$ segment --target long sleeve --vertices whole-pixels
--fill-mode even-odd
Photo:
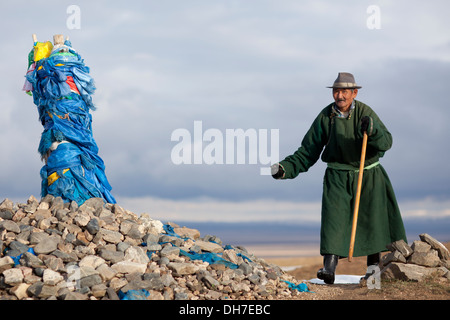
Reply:
[[[392,147],[393,139],[391,134],[375,112],[372,110],[370,108],[368,113],[362,116],[368,115],[372,119],[371,123],[368,129],[368,147],[372,149],[376,152],[384,152],[388,150]],[[359,125],[359,137],[363,138],[362,137],[362,133]]]
[[[325,112],[321,112],[316,118],[304,137],[302,141],[301,145],[295,153],[287,157],[282,161],[280,163],[285,171],[284,179],[292,179],[298,176],[300,172],[305,172],[316,163],[319,158],[327,139],[328,118],[325,114]]]

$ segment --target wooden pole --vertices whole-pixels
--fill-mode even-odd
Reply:
[[[37,38],[36,34],[32,34],[33,42],[36,43],[37,42]]]
[[[361,192],[364,167],[365,159],[367,144],[368,136],[365,130],[363,137],[360,165],[358,179],[357,190],[354,207],[353,220],[352,227],[350,244],[349,251],[348,261],[351,262],[353,257],[354,246],[356,233],[358,215]]]

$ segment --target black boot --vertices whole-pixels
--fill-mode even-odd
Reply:
[[[339,257],[337,255],[327,254],[323,257],[324,268],[319,269],[317,273],[317,277],[322,280],[327,284],[333,284],[335,279],[335,272]]]
[[[367,280],[373,273],[374,272],[373,269],[374,266],[378,266],[380,262],[380,258],[381,254],[380,253],[376,253],[367,256],[367,265],[368,269],[365,275],[362,279]],[[372,270],[371,272],[369,271]]]

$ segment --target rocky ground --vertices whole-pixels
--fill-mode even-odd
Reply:
[[[328,285],[308,284],[310,289],[315,294],[302,294],[302,299],[309,300],[417,300],[450,300],[450,281],[438,274],[431,274],[426,276],[420,281],[408,281],[393,279],[382,279],[380,289],[368,289],[368,287],[362,284],[338,284]],[[272,259],[269,261],[282,265],[290,265],[288,264],[302,265],[302,267],[287,272],[299,280],[316,278],[317,270],[322,267],[322,257],[305,257],[307,258],[287,259]],[[346,259],[341,259],[338,264],[336,272],[339,275],[364,275],[367,269],[365,257],[357,257],[350,262]],[[450,250],[450,242],[446,242],[445,247]]]
[[[296,298],[306,287],[302,283],[283,271],[277,266],[255,256],[243,248],[223,244],[218,237],[210,235],[201,236],[199,231],[171,223],[164,224],[144,214],[137,215],[115,204],[104,204],[102,199],[96,198],[90,199],[80,206],[75,203],[63,203],[62,199],[47,196],[40,201],[31,196],[26,203],[13,203],[6,198],[0,205],[0,300],[120,300],[274,300]]]
[[[426,255],[436,266],[424,268],[428,271],[435,267],[440,272],[429,272],[418,281],[407,281],[395,279],[395,268],[391,268],[393,278],[383,279],[380,289],[369,289],[364,285],[319,285],[304,281],[316,277],[317,270],[322,264],[320,257],[306,258],[300,263],[303,267],[287,272],[278,267],[286,261],[272,261],[261,259],[242,247],[223,244],[219,237],[211,235],[203,235],[197,230],[171,223],[164,224],[146,214],[137,215],[115,204],[104,204],[102,199],[90,199],[80,206],[75,203],[63,203],[61,199],[48,196],[41,200],[31,197],[24,203],[13,203],[7,199],[0,203],[0,300],[7,300],[233,300],[371,300],[434,299],[449,300],[450,292],[446,259],[441,257],[442,252],[428,245],[416,244],[412,250],[409,246],[398,248],[407,252],[393,254],[384,260],[387,266],[395,266],[403,253],[410,262],[418,261]],[[351,264],[343,259],[338,263],[337,274],[365,274],[365,258],[355,258]]]

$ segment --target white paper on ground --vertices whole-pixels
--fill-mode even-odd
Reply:
[[[336,275],[335,278],[334,284],[359,284],[360,282],[361,277],[364,277],[360,275]],[[323,280],[316,278],[308,280],[307,281],[314,284],[325,284],[325,282]]]

